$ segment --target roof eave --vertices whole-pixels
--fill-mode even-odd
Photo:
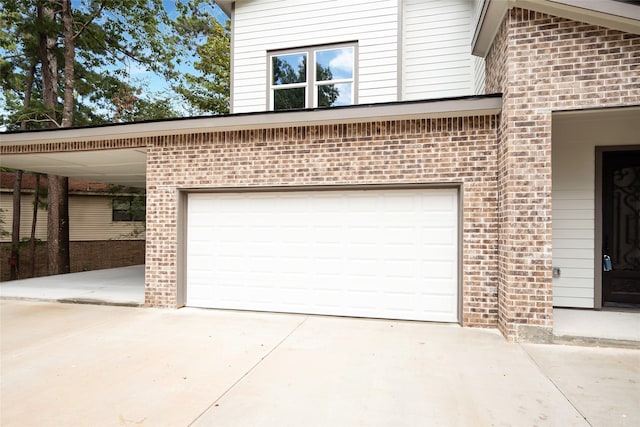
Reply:
[[[240,130],[315,125],[352,123],[370,121],[422,118],[459,117],[497,114],[501,111],[502,99],[500,94],[415,101],[411,101],[358,105],[343,107],[323,108],[293,111],[247,113],[218,116],[188,118],[132,123],[124,123],[90,127],[19,132],[0,134],[0,145],[23,145],[47,142],[66,142],[145,137],[155,136]]]
[[[228,17],[232,17],[231,16],[234,0],[215,0],[215,3],[219,6],[221,10],[223,10]]]
[[[485,57],[508,9],[518,7],[576,21],[583,22],[634,34],[640,34],[640,6],[628,3],[611,0],[597,2],[590,0],[484,0],[483,11],[477,24],[472,42],[472,54],[478,56]]]

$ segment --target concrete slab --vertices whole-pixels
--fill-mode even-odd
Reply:
[[[98,270],[26,279],[4,282],[0,282],[0,298],[7,299],[19,299],[39,301],[52,301],[77,302],[118,305],[139,306],[144,305],[144,265]]]
[[[2,426],[47,425],[235,425],[276,426],[299,425],[326,426],[345,425],[469,425],[608,426],[621,424],[601,423],[600,414],[581,409],[581,397],[587,406],[594,398],[605,408],[615,408],[618,418],[634,421],[640,417],[640,406],[631,401],[638,375],[632,350],[610,349],[599,355],[599,378],[610,378],[602,391],[595,387],[565,391],[562,387],[574,387],[569,372],[588,377],[594,348],[571,347],[576,356],[546,351],[560,346],[523,346],[506,342],[496,331],[427,323],[191,309],[165,310],[4,300],[0,302],[0,422]]]
[[[640,341],[640,310],[630,311],[595,310],[563,309],[557,308],[553,310],[553,334],[560,336],[575,336],[614,339],[634,341]]]
[[[594,426],[640,426],[640,351],[605,348],[584,348],[572,346],[527,344],[523,346],[542,371],[567,398],[584,417]]]
[[[123,307],[49,303],[0,300],[0,371],[0,426],[106,426],[117,425],[186,426],[216,398],[221,395],[257,363],[304,319],[296,316],[280,315],[263,316],[259,314],[189,310],[159,310]]]
[[[539,371],[519,346],[507,343],[497,332],[426,323],[311,317],[243,381],[218,400],[193,426],[221,425],[226,426],[411,426],[420,425],[443,426],[499,426],[530,425],[587,426],[586,422],[554,386]]]

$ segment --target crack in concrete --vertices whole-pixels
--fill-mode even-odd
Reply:
[[[565,399],[574,409],[585,421],[590,427],[593,427],[593,425],[586,416],[574,403],[552,378],[545,372],[541,366],[535,359],[527,350],[523,345],[519,345],[519,346],[533,363],[536,367],[541,373],[560,393]]]
[[[264,361],[309,319],[309,316],[307,316],[298,324],[283,338],[258,361],[252,366],[232,384],[219,396],[188,425],[193,426],[199,419],[213,408],[224,397],[259,366]]]

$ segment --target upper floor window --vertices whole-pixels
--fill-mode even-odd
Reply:
[[[269,74],[270,110],[281,110],[350,105],[355,103],[356,76],[355,67],[356,44],[348,44],[286,50],[269,53],[270,70]]]

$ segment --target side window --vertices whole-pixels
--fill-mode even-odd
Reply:
[[[355,104],[356,77],[355,68],[356,48],[355,44],[344,45],[324,46],[302,49],[270,52],[269,57],[269,110],[282,110],[349,105]]]
[[[145,208],[144,203],[138,200],[134,200],[131,198],[119,198],[112,200],[112,221],[116,222],[119,221],[145,221]]]

